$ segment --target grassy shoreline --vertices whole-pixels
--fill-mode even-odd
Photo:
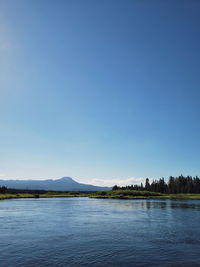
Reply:
[[[169,199],[200,199],[200,194],[190,194],[192,193],[186,194],[164,194],[156,192],[144,191],[124,190],[110,190],[112,191],[108,191],[98,192],[94,194],[93,194],[89,196],[93,198],[110,199],[164,199],[162,200]]]
[[[164,194],[160,196],[118,196],[120,197],[114,196],[90,196],[90,198],[107,199],[119,199],[123,200],[140,199],[142,200],[143,199],[167,200],[172,199],[170,200],[177,199],[175,200],[191,199],[196,200],[194,199],[200,200],[200,194],[180,194],[164,195]]]
[[[89,195],[87,194],[77,193],[56,193],[54,194],[50,193],[41,194],[23,193],[19,193],[15,194],[15,193],[13,194],[0,194],[0,200],[11,199],[29,198],[35,198],[33,199],[43,198],[47,198],[64,197],[85,197]]]
[[[171,199],[200,199],[200,194],[163,194],[154,192],[142,191],[120,190],[110,190],[112,191],[91,192],[85,193],[87,192],[70,192],[64,193],[58,192],[51,193],[53,192],[48,192],[40,194],[30,193],[9,193],[0,194],[0,200],[10,199],[31,198],[41,198],[74,197],[86,197],[100,199],[122,199],[126,200],[131,199],[160,199],[164,200]]]

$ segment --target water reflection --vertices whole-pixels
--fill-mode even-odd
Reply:
[[[105,200],[101,200],[106,206],[106,204],[113,207],[111,208],[121,209],[119,208],[126,209],[132,209],[141,208],[141,207],[145,209],[191,209],[200,210],[200,200],[151,200],[119,200],[115,199],[113,200],[107,199],[103,199]],[[102,203],[99,203],[99,200],[96,200],[96,204],[94,199],[94,206],[98,205],[98,204],[102,205]]]
[[[141,204],[144,208],[151,209],[156,209],[154,208],[163,209],[196,209],[200,210],[200,201],[192,200],[162,200],[145,200],[147,201],[142,201]]]

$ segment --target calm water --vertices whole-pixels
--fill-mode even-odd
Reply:
[[[200,266],[200,201],[196,200],[184,201],[178,201],[130,200],[99,200],[83,198],[57,198],[53,199],[30,199],[8,200],[0,201],[0,266],[122,266]]]

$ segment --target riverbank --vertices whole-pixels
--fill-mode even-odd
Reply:
[[[144,191],[124,190],[109,190],[111,191],[96,192],[95,194],[91,194],[90,197],[94,198],[109,199],[200,199],[200,194],[164,194],[156,192]]]
[[[165,194],[154,192],[144,191],[122,190],[109,190],[111,191],[89,192],[64,192],[66,193],[59,192],[48,192],[39,194],[31,193],[20,193],[0,194],[0,200],[9,199],[30,198],[43,198],[74,197],[85,197],[103,199],[164,199],[162,200],[169,199],[200,199],[200,194]]]
[[[40,194],[25,193],[9,194],[0,194],[0,200],[11,199],[29,198],[47,198],[64,197],[85,197],[89,195],[86,193],[82,193],[76,192],[78,193],[73,192],[73,193],[51,193],[46,192],[48,193]]]
[[[156,199],[160,200],[175,199],[179,200],[184,199],[188,199],[192,200],[200,199],[200,194],[174,194],[166,195],[168,194],[163,194],[159,196],[128,196],[130,195],[124,196],[114,196],[110,195],[105,196],[95,195],[90,196],[90,198],[107,199],[126,199],[124,200],[133,199]]]

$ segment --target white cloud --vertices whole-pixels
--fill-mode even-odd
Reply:
[[[123,178],[103,179],[93,179],[81,181],[82,183],[93,184],[91,185],[102,186],[106,186],[111,187],[115,185],[121,186],[132,185],[138,184],[139,186],[142,182],[144,185],[146,178],[142,178],[131,177],[133,178],[129,178],[121,179]]]

